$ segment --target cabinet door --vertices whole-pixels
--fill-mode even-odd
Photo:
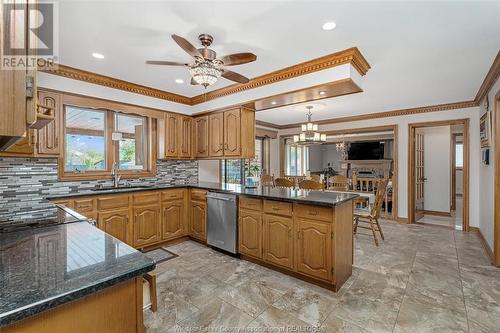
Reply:
[[[245,254],[255,257],[260,258],[262,257],[262,216],[261,212],[257,211],[239,210],[239,252]]]
[[[224,117],[223,113],[217,113],[209,116],[209,156],[214,157],[223,156],[224,152],[224,131],[223,133],[224,127],[223,123],[224,121]]]
[[[182,117],[181,123],[180,138],[180,143],[179,156],[185,158],[190,158],[191,156],[191,144],[192,122],[192,118],[190,117]]]
[[[241,155],[241,133],[240,112],[239,108],[234,110],[226,111],[224,113],[224,156],[237,156]]]
[[[39,92],[39,104],[54,108],[55,119],[42,128],[38,130],[37,151],[39,155],[59,155],[62,141],[61,139],[62,133],[62,124],[61,97],[57,94],[45,92]]]
[[[284,217],[267,214],[265,214],[263,224],[263,257],[265,261],[288,268],[293,268],[293,235],[292,237],[293,229],[293,221],[291,217]]]
[[[194,118],[194,129],[193,133],[194,145],[195,152],[194,153],[196,157],[208,157],[208,116],[202,116],[204,117]]]
[[[129,209],[119,209],[108,212],[98,212],[98,225],[100,229],[120,240],[129,244],[130,244],[129,239]]]
[[[165,117],[165,157],[178,157],[179,153],[179,116],[174,114],[167,114]]]
[[[31,157],[35,156],[35,143],[36,137],[35,130],[31,129],[28,129],[25,134],[27,134],[22,138],[15,144],[11,146],[6,150],[0,152],[0,156],[20,156]]]
[[[138,247],[147,245],[155,243],[161,240],[161,234],[160,227],[161,229],[160,216],[160,208],[156,205],[152,205],[133,209],[133,226],[134,242],[134,246]]]
[[[180,237],[186,235],[187,231],[186,225],[185,206],[183,200],[175,200],[177,201],[166,202],[162,204],[162,239],[166,240],[175,238]]]
[[[331,227],[329,223],[318,222],[304,219],[296,219],[296,226],[297,230],[296,239],[296,268],[298,272],[326,280],[330,279],[332,262],[331,253]]]
[[[195,238],[205,241],[206,239],[206,204],[202,202],[190,202],[190,235]]]

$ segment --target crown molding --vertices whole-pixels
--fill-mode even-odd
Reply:
[[[218,98],[256,88],[270,84],[297,77],[349,63],[362,75],[364,76],[370,68],[370,66],[359,50],[355,47],[349,49],[331,54],[308,61],[272,72],[254,78],[245,84],[235,84],[203,94],[192,97],[192,105],[194,105]]]
[[[72,79],[108,87],[134,93],[156,98],[178,103],[187,105],[191,105],[191,99],[185,96],[157,89],[118,79],[92,72],[83,70],[60,64],[46,68],[40,68],[39,71]]]
[[[479,103],[486,95],[491,89],[500,76],[500,52],[499,50],[483,82],[478,91],[474,100]]]
[[[428,106],[396,110],[352,116],[341,117],[315,121],[316,124],[323,125],[347,122],[353,122],[357,121],[391,117],[406,116],[415,114],[435,112],[446,111],[456,109],[475,107],[479,106],[479,102],[472,100],[470,101],[456,102],[452,103],[440,104]],[[302,123],[297,123],[282,125],[259,121],[265,126],[282,130],[282,129],[299,128]]]
[[[99,85],[169,101],[192,106],[233,94],[301,76],[315,72],[350,63],[361,75],[365,75],[370,68],[370,66],[359,50],[355,47],[324,56],[301,63],[275,71],[254,78],[245,84],[234,84],[207,93],[189,97],[154,88],[141,85],[107,76],[61,64],[46,68],[39,68],[39,71],[72,79]]]

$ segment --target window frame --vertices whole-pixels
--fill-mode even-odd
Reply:
[[[94,107],[77,104],[63,103],[62,108],[62,144],[61,153],[58,162],[58,180],[63,181],[102,180],[107,180],[112,179],[111,173],[113,162],[113,156],[117,156],[119,152],[118,147],[118,142],[112,142],[112,134],[116,127],[116,114],[122,114],[132,116],[136,116],[145,118],[146,130],[146,136],[147,168],[140,170],[122,170],[117,168],[117,173],[124,179],[151,177],[156,175],[156,160],[157,156],[156,151],[157,142],[156,133],[156,119],[139,113],[126,112],[122,112],[99,107]],[[76,172],[65,170],[66,154],[66,107],[100,111],[105,112],[105,154],[106,166],[104,170],[92,170]]]

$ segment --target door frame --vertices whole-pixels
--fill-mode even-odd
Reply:
[[[415,223],[415,209],[416,204],[415,185],[416,181],[415,174],[415,133],[417,128],[433,127],[442,126],[463,125],[463,142],[464,146],[463,151],[464,162],[462,178],[463,180],[463,212],[462,231],[469,232],[469,168],[470,158],[469,147],[470,149],[469,127],[470,119],[457,119],[455,120],[434,121],[430,122],[412,123],[408,124],[408,196],[408,223],[411,224]]]
[[[500,91],[498,91],[495,96],[494,105],[494,109],[493,120],[494,124],[493,128],[494,158],[494,197],[495,203],[499,202],[500,198],[500,177],[497,175],[500,175]],[[494,212],[494,222],[493,253],[494,266],[500,267],[500,205],[495,205]]]
[[[456,173],[457,169],[456,164],[456,147],[457,143],[462,143],[463,145],[463,138],[460,142],[456,139],[459,137],[462,137],[462,133],[452,133],[451,136],[451,194],[450,192],[451,198],[451,210],[456,210]]]

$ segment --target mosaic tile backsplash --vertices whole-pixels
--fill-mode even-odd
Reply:
[[[0,218],[14,214],[21,214],[27,211],[34,211],[46,208],[50,205],[43,198],[50,195],[73,193],[83,189],[93,188],[96,184],[103,183],[111,184],[110,180],[94,181],[59,182],[57,178],[57,159],[51,158],[0,158]],[[167,185],[177,183],[192,183],[198,181],[198,162],[181,160],[177,161],[170,161],[158,160],[156,177],[128,180],[130,183],[155,184]]]

